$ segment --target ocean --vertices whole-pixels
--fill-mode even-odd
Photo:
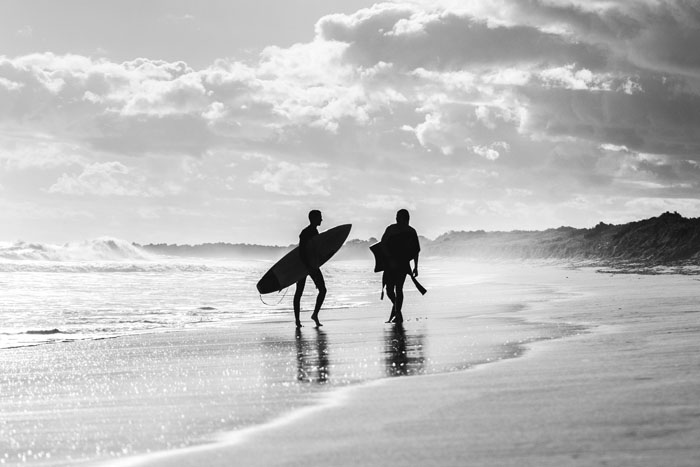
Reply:
[[[404,327],[385,324],[390,308],[388,300],[380,301],[381,280],[369,261],[330,261],[323,269],[329,292],[320,317],[325,326],[315,329],[308,318],[316,295],[309,283],[302,304],[303,329],[295,330],[291,305],[293,291],[260,296],[254,285],[274,261],[179,258],[154,255],[123,240],[103,239],[59,246],[17,243],[0,245],[0,287],[3,292],[0,315],[0,464],[63,466],[123,459],[123,464],[150,453],[190,448],[272,424],[328,400],[338,390],[388,378],[454,372],[522,355],[529,343],[579,333],[580,327],[528,319],[528,312],[544,304],[569,297],[570,292],[537,279],[529,265],[478,264],[463,260],[422,258],[420,279],[429,290],[423,298],[407,283]]]
[[[270,261],[184,258],[155,255],[127,242],[110,238],[58,245],[15,243],[0,243],[0,288],[4,296],[0,308],[0,348],[5,348],[84,339],[111,338],[125,335],[222,326],[243,320],[260,320],[291,312],[291,294],[282,293],[260,296],[255,288],[257,281],[271,265]],[[378,290],[378,277],[367,270],[368,264],[344,261],[340,266],[332,263],[324,269],[327,281],[331,284],[339,277],[343,276],[341,292],[329,295],[324,309],[348,308],[362,305],[368,292]]]

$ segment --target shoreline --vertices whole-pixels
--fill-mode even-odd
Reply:
[[[212,328],[0,351],[0,386],[9,397],[0,402],[0,449],[10,454],[3,463],[24,462],[28,465],[169,466],[228,466],[233,458],[241,465],[447,465],[528,466],[612,464],[650,467],[658,465],[697,465],[700,449],[687,440],[700,437],[700,374],[700,341],[698,280],[689,276],[605,275],[589,270],[519,265],[482,281],[460,286],[449,282],[455,271],[445,267],[438,282],[448,284],[421,298],[414,290],[407,295],[407,317],[401,332],[383,322],[388,302],[322,313],[323,328],[310,327],[308,312],[303,314],[304,328],[295,332],[291,317],[283,313],[263,323],[253,322],[222,329]],[[647,447],[640,440],[653,443],[656,454],[648,459],[633,456]]]
[[[486,283],[476,281],[464,287],[451,285],[433,289],[425,300],[414,291],[407,292],[407,319],[402,333],[383,323],[388,303],[376,301],[371,306],[322,312],[323,329],[306,326],[296,333],[290,316],[283,313],[263,323],[254,322],[221,329],[216,328],[133,336],[95,341],[76,341],[54,346],[27,347],[0,352],[6,372],[0,384],[7,384],[10,397],[1,403],[0,410],[7,414],[9,425],[0,426],[0,435],[9,434],[9,458],[41,463],[42,456],[51,455],[50,465],[91,464],[121,460],[142,453],[173,450],[185,445],[203,445],[228,432],[238,432],[243,425],[246,434],[263,431],[281,415],[291,426],[298,415],[288,415],[288,407],[299,407],[302,412],[314,414],[332,392],[398,376],[453,371],[513,354],[512,345],[525,342],[532,336],[562,333],[553,326],[523,323],[522,303],[562,298],[553,289],[535,284],[501,283],[494,279]],[[513,292],[505,298],[497,295],[510,286]],[[21,448],[31,442],[32,453]]]
[[[538,339],[513,345],[513,349],[508,356],[488,361],[477,362],[467,368],[436,373],[412,375],[400,378],[385,377],[366,381],[352,385],[333,388],[327,393],[322,394],[317,402],[312,405],[294,409],[271,420],[255,425],[232,431],[219,433],[212,442],[176,449],[154,452],[95,463],[99,467],[131,467],[165,465],[181,465],[182,457],[210,453],[238,446],[247,442],[254,442],[253,438],[270,430],[283,429],[295,423],[301,423],[306,419],[326,410],[346,404],[352,399],[352,393],[368,391],[381,386],[401,383],[395,380],[407,378],[417,378],[438,379],[455,374],[462,374],[479,370],[487,371],[489,366],[527,357],[538,346],[552,344],[575,337],[579,334],[571,334],[558,337]],[[579,330],[586,332],[583,327]]]
[[[254,437],[301,423],[328,410],[352,403],[353,395],[388,385],[403,384],[398,381],[408,379],[403,377],[386,376],[353,384],[330,388],[328,392],[324,392],[312,405],[299,407],[262,423],[236,430],[218,433],[211,442],[192,446],[109,460],[95,464],[101,467],[129,467],[167,465],[178,466],[183,462],[183,458],[211,454],[215,456],[220,452],[254,441]],[[490,365],[523,358],[538,346],[561,341],[581,334],[590,332],[588,327],[581,324],[559,323],[559,335],[538,337],[503,343],[502,353],[496,357],[472,362],[466,367],[424,374],[411,374],[408,378],[433,378],[439,379],[448,375],[468,373],[474,370],[486,370]],[[512,316],[513,310],[508,310],[488,317],[500,320],[504,323],[517,323],[524,326],[547,326],[551,324],[526,316]],[[556,291],[555,295],[546,299],[546,303],[559,302],[571,300],[572,293],[562,288]],[[526,303],[517,306],[519,314],[532,307]],[[385,325],[384,331],[395,327]],[[477,318],[478,314],[471,317]]]
[[[669,277],[659,283],[643,277],[621,276],[611,284],[598,275],[596,294],[586,294],[533,311],[527,316],[556,320],[566,318],[591,327],[586,332],[564,338],[523,344],[526,349],[519,357],[500,360],[498,365],[478,365],[467,370],[405,378],[388,378],[346,389],[351,394],[340,404],[325,406],[279,425],[272,424],[235,443],[221,443],[193,452],[169,451],[156,458],[121,459],[111,466],[143,465],[150,466],[229,465],[231,459],[242,465],[422,465],[547,466],[604,464],[655,467],[659,465],[696,466],[700,460],[700,399],[697,395],[700,377],[695,370],[700,364],[700,329],[693,317],[700,315],[695,282]],[[650,295],[656,297],[654,304],[645,298]]]

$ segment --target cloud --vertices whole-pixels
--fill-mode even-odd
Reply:
[[[697,95],[683,74],[670,79],[658,74],[659,69],[667,72],[671,63],[659,61],[661,56],[680,56],[673,68],[689,74],[700,64],[700,59],[683,52],[683,64],[679,52],[669,53],[663,30],[675,37],[684,34],[689,38],[697,33],[697,9],[682,2],[611,2],[539,1],[527,2],[499,1],[494,8],[475,1],[458,9],[455,2],[439,2],[426,9],[404,4],[384,4],[349,15],[331,15],[318,22],[316,31],[320,38],[348,43],[345,59],[367,68],[379,63],[390,63],[398,73],[413,70],[448,94],[442,101],[445,105],[426,108],[425,122],[413,127],[422,146],[431,144],[450,154],[467,143],[474,131],[466,119],[451,120],[445,106],[455,107],[455,100],[469,99],[477,108],[478,119],[492,130],[491,109],[501,109],[512,120],[519,119],[520,129],[538,138],[582,137],[613,144],[636,144],[640,150],[697,153],[696,138],[690,128],[697,127]],[[461,89],[447,80],[456,73],[462,74]],[[687,50],[689,45],[676,44],[675,51]],[[564,122],[558,116],[564,111]],[[401,90],[403,96],[412,94]]]
[[[330,177],[328,171],[328,165],[316,163],[299,165],[281,161],[282,162],[271,163],[264,169],[253,174],[249,180],[252,184],[262,186],[265,191],[281,195],[292,196],[331,196],[329,183]]]
[[[669,48],[660,31],[678,30],[692,37],[696,9],[684,2],[640,2],[636,6],[621,2],[532,1],[524,3],[502,0],[494,4],[439,2],[428,8],[417,4],[385,3],[347,15],[328,15],[316,23],[317,39],[287,48],[268,47],[254,64],[223,60],[196,71],[184,63],[142,59],[119,63],[73,55],[35,54],[13,59],[0,57],[0,117],[6,121],[27,122],[44,131],[69,135],[101,149],[138,154],[175,152],[201,154],[212,146],[238,144],[242,147],[296,134],[300,128],[316,128],[336,135],[346,128],[366,128],[379,122],[398,128],[412,128],[420,145],[450,154],[488,143],[483,136],[486,129],[495,132],[506,123],[536,137],[584,137],[611,144],[627,144],[634,139],[642,150],[692,153],[697,142],[687,130],[697,123],[697,96],[687,78],[699,61],[687,53],[672,65],[681,74],[669,77],[656,73],[660,69],[668,70],[669,63],[651,59]],[[617,126],[603,116],[612,109],[621,116]],[[635,118],[650,126],[640,133]],[[554,121],[563,109],[565,121]],[[631,51],[625,52],[625,40],[632,43]]]
[[[623,0],[531,0],[526,2],[514,0],[494,0],[487,2],[461,2],[457,0],[416,1],[423,8],[435,9],[440,8],[450,11],[459,11],[463,15],[480,18],[488,24],[506,26],[527,26],[556,35],[570,38],[571,42],[577,42],[592,45],[604,50],[611,59],[628,62],[636,67],[666,72],[671,68],[675,72],[688,73],[697,76],[700,62],[700,51],[691,45],[697,43],[700,38],[700,7],[694,2],[679,0],[643,0],[631,2]]]
[[[86,166],[80,174],[76,175],[63,174],[47,191],[52,194],[75,195],[81,196],[86,195],[132,197],[157,197],[176,192],[178,188],[173,185],[157,188],[152,186],[145,177],[119,162],[94,163]]]
[[[425,121],[415,127],[414,131],[418,140],[422,146],[428,148],[431,146],[437,147],[443,154],[450,155],[454,153],[456,149],[468,147],[471,141],[467,136],[461,136],[468,132],[462,131],[458,128],[460,124],[452,121],[446,122],[441,113],[430,113],[425,116]]]
[[[34,169],[45,170],[85,163],[86,158],[80,154],[80,149],[75,145],[55,140],[48,135],[14,133],[11,138],[0,139],[0,167],[9,170],[29,170]]]
[[[677,81],[658,76],[651,76],[639,80],[643,91],[630,94],[623,89],[605,92],[585,92],[565,88],[549,89],[533,87],[519,90],[528,100],[528,120],[525,126],[528,132],[556,136],[567,136],[592,140],[605,144],[622,145],[642,151],[690,155],[697,154],[700,147],[700,135],[694,129],[700,125],[700,95],[680,88]]]
[[[474,146],[472,149],[474,153],[489,160],[494,161],[500,157],[502,152],[507,152],[510,148],[509,144],[504,142],[497,142],[487,146]]]
[[[587,69],[576,69],[574,64],[542,70],[538,76],[544,87],[550,87],[577,90],[598,91],[610,91],[615,84],[615,80],[608,74],[595,74]],[[623,88],[627,92],[629,88]]]
[[[422,209],[437,221],[451,213],[457,222],[478,221],[505,228],[511,223],[532,227],[538,222],[597,220],[606,209],[620,217],[629,198],[692,199],[700,186],[700,50],[693,45],[698,37],[698,9],[692,2],[663,0],[563,0],[424,1],[382,3],[350,14],[331,14],[318,20],[313,40],[288,47],[269,47],[245,61],[224,57],[198,70],[183,62],[141,58],[120,62],[71,54],[39,53],[0,59],[0,174],[15,171],[32,178],[33,186],[50,187],[45,195],[111,196],[121,203],[177,195],[193,202],[220,204],[224,210],[245,197],[244,210],[269,202],[305,204],[313,198],[349,206],[363,199],[371,216],[389,206]],[[10,178],[0,180],[10,194],[17,189]],[[614,211],[606,199],[617,200]]]
[[[16,91],[20,90],[23,86],[23,84],[18,82],[12,81],[6,78],[0,78],[0,87],[2,87],[5,91],[10,92]]]
[[[369,121],[369,112],[380,93],[369,95],[361,85],[354,81],[356,71],[338,61],[344,46],[328,42],[313,42],[284,49],[270,47],[264,51],[255,67],[224,60],[219,61],[204,69],[195,71],[183,63],[143,59],[117,63],[73,55],[35,54],[14,59],[0,57],[0,121],[31,121],[34,127],[48,132],[68,135],[95,144],[98,148],[137,154],[175,151],[200,153],[224,139],[231,143],[231,139],[256,142],[275,137],[287,128],[316,127],[335,134],[343,121],[365,124]],[[183,125],[188,125],[191,131],[184,131]]]
[[[605,53],[598,45],[570,40],[567,36],[553,34],[529,25],[514,24],[508,25],[497,25],[483,19],[462,12],[434,9],[427,11],[406,5],[386,3],[347,16],[335,15],[324,18],[317,25],[317,34],[325,40],[346,42],[350,45],[346,53],[348,59],[361,66],[371,66],[379,62],[393,63],[404,69],[415,69],[419,67],[441,70],[453,70],[468,66],[486,67],[492,65],[527,65],[535,63],[565,63],[572,60],[589,68],[598,68],[605,64]]]
[[[216,138],[206,129],[207,121],[202,116],[216,100],[206,85],[205,74],[195,72],[181,62],[170,63],[156,60],[140,59],[122,63],[116,63],[74,55],[59,56],[47,53],[30,55],[13,59],[0,56],[0,123],[29,125],[37,131],[96,145],[100,149],[110,149],[135,153],[176,151],[174,141],[181,145],[180,151],[201,151]],[[183,132],[183,121],[190,127]]]

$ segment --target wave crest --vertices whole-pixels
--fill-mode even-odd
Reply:
[[[0,259],[26,261],[54,261],[58,262],[75,261],[148,261],[153,259],[152,255],[141,248],[126,241],[109,237],[102,237],[96,239],[79,242],[73,242],[60,245],[20,242],[0,244]]]

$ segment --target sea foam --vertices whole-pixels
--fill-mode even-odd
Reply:
[[[79,242],[72,242],[61,245],[42,243],[29,243],[21,241],[12,243],[0,243],[0,259],[20,261],[112,261],[135,260],[152,260],[153,256],[141,248],[126,241],[109,237],[103,237]]]
[[[145,272],[149,273],[180,272],[207,272],[219,268],[229,269],[234,266],[231,261],[212,266],[213,261],[199,261],[196,257],[185,260],[149,252],[139,246],[120,239],[108,237],[102,237],[96,239],[59,245],[43,243],[29,243],[20,241],[12,243],[0,242],[0,272],[47,272],[80,273],[104,272],[133,273]]]

